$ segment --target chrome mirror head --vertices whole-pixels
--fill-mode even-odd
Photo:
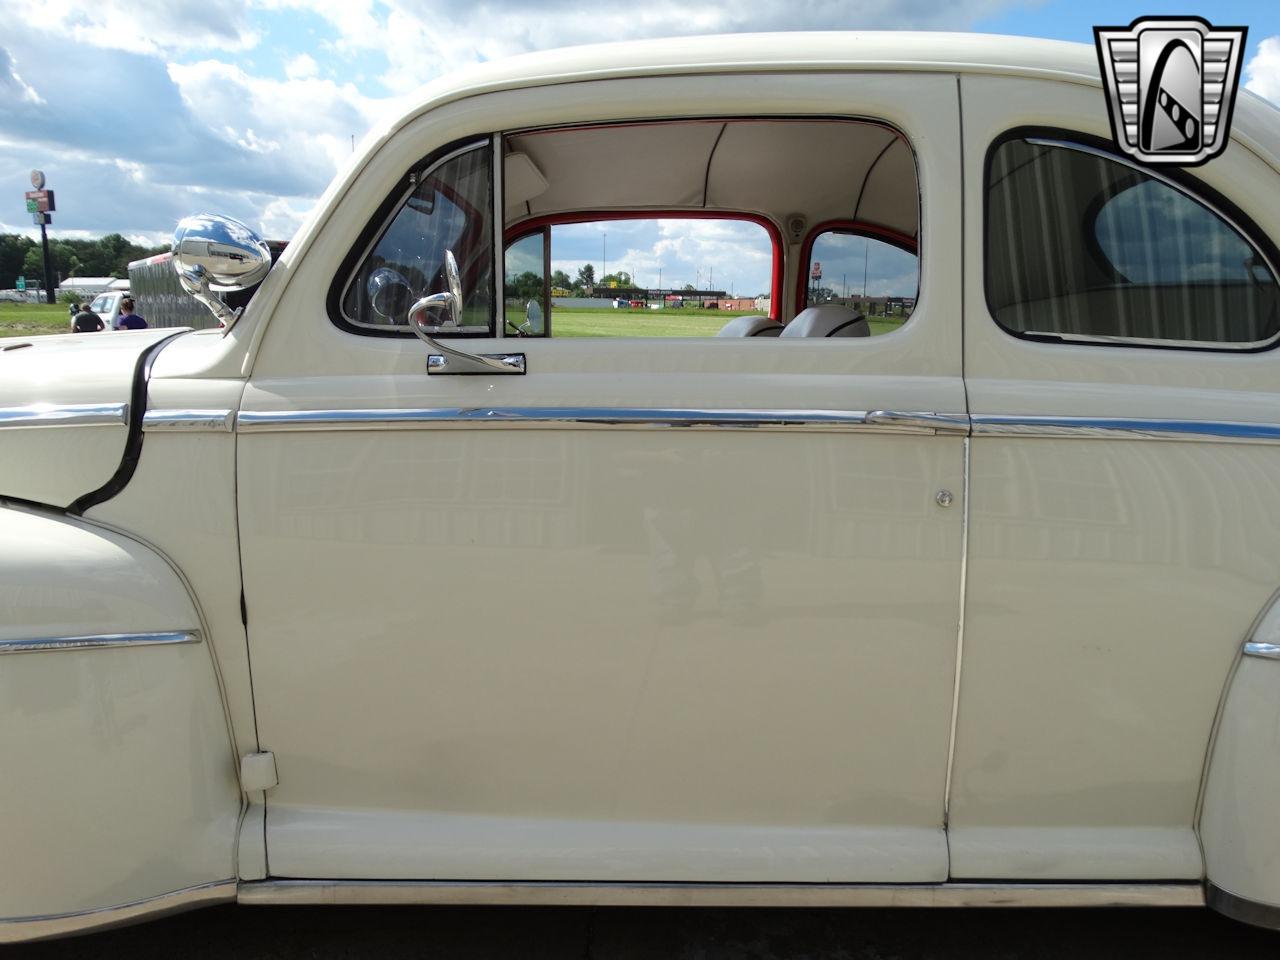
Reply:
[[[207,214],[202,214],[183,219],[175,230],[172,261],[183,289],[207,306],[228,330],[239,316],[239,311],[233,311],[214,293],[242,291],[260,283],[271,269],[271,253],[266,243],[249,226],[231,218]]]
[[[459,270],[453,252],[446,249],[443,267],[448,291],[428,295],[417,300],[408,310],[409,327],[432,348],[439,347],[430,338],[433,333],[445,332],[461,325],[462,294]]]
[[[521,325],[520,331],[527,336],[541,336],[544,332],[544,324],[542,311],[538,302],[532,299],[527,302],[525,312],[526,318],[525,323]]]
[[[180,275],[194,272],[198,266],[213,288],[220,291],[240,291],[255,285],[263,280],[271,267],[271,254],[267,244],[248,226],[231,218],[206,214],[186,218],[179,223],[174,236],[174,264]]]
[[[461,324],[461,312],[463,300],[459,269],[454,255],[451,250],[446,249],[444,259],[444,266],[447,285],[453,300],[454,307],[453,312],[453,324],[456,326]]]

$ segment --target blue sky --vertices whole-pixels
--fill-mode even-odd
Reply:
[[[195,211],[223,212],[243,219],[273,237],[290,237],[358,139],[413,88],[457,67],[516,53],[611,38],[790,29],[921,29],[972,30],[1091,42],[1094,24],[1125,24],[1143,14],[1199,13],[1216,23],[1250,27],[1245,79],[1253,90],[1280,102],[1280,2],[1217,2],[1192,8],[1094,0],[795,0],[788,4],[741,0],[730,6],[651,0],[641,10],[621,0],[388,0],[46,0],[40,5],[0,0],[0,199],[0,231],[32,232],[21,198],[30,168],[44,169],[58,198],[53,235],[94,236],[113,231],[154,242],[166,240],[178,218]],[[767,285],[768,251],[755,256],[753,234],[735,238],[707,223],[676,236],[668,226],[610,224],[610,262],[652,283],[661,264],[664,284],[695,282],[715,271],[717,284],[750,294]],[[599,269],[598,230],[567,231],[552,256],[570,272],[589,260]],[[887,257],[867,286],[889,283],[899,264]]]

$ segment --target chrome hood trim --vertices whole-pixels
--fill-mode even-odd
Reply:
[[[126,425],[128,421],[128,403],[102,404],[64,404],[37,403],[16,407],[0,407],[0,429],[60,426],[99,426]]]

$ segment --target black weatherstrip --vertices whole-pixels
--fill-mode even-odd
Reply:
[[[162,348],[178,336],[190,331],[183,329],[155,343],[140,356],[135,367],[128,409],[128,433],[122,459],[114,474],[99,488],[83,495],[74,501],[67,509],[67,513],[76,516],[82,516],[86,510],[112,498],[124,489],[134,474],[141,455],[143,440],[143,423],[147,402],[147,387],[153,362]]]

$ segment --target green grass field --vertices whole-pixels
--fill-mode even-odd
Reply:
[[[552,320],[553,337],[713,337],[730,318],[745,314],[729,311],[688,309],[654,311],[615,309],[589,310],[570,308],[555,308]],[[68,313],[65,305],[0,303],[0,337],[28,336],[67,333],[69,329]],[[897,318],[870,320],[873,336],[896,329],[903,321]]]
[[[553,309],[551,329],[553,338],[579,337],[713,337],[731,317],[753,314],[715,310],[677,309],[656,311],[650,310],[607,309],[595,310],[557,307]],[[904,321],[900,318],[876,318],[870,320],[872,335],[887,333],[900,327]]]
[[[8,337],[69,333],[69,316],[66,304],[53,304],[7,303],[0,303],[0,337]]]

